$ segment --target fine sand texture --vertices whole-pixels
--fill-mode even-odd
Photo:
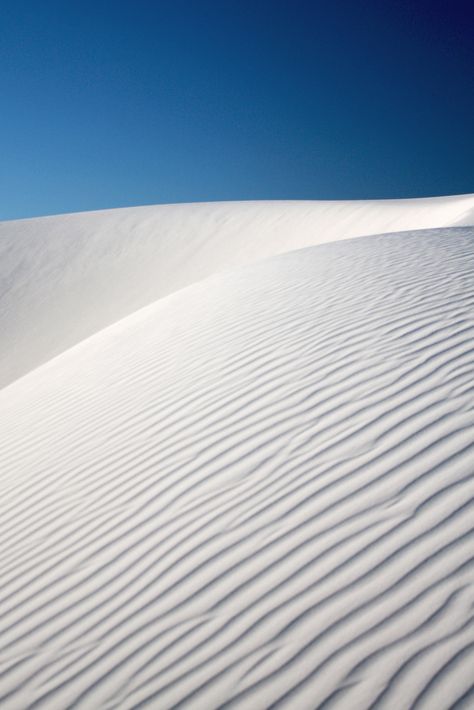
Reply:
[[[68,318],[57,332],[51,321],[44,342],[32,327],[30,351],[20,361],[34,365],[24,376],[13,378],[14,362],[4,368],[6,383],[0,392],[0,708],[27,708],[237,708],[441,710],[474,707],[474,228],[466,225],[385,233],[346,239],[325,235],[316,223],[316,245],[261,255],[255,263],[233,243],[214,274],[202,279],[190,268],[187,285],[163,296],[95,331],[110,305],[113,289],[99,302],[100,278],[87,292],[87,265],[71,245],[68,274],[51,269],[51,283],[59,289],[84,275],[82,318],[89,336],[69,347],[78,332]],[[38,314],[49,305],[45,267],[33,278],[29,256],[2,291],[19,297],[2,315],[10,325],[18,319],[18,352],[6,338],[4,360],[24,351],[28,300],[38,288]],[[25,225],[28,243],[34,241],[33,220],[4,224],[10,246]],[[78,291],[64,310],[70,320],[80,307]],[[100,318],[90,315],[94,293]],[[148,274],[142,281],[149,298]],[[457,212],[452,221],[468,220]]]

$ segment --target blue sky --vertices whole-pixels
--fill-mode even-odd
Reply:
[[[153,203],[234,199],[356,199],[465,193],[474,191],[474,45],[471,34],[474,10],[471,2],[425,0],[353,0],[325,2],[298,0],[60,0],[0,2],[0,219]]]

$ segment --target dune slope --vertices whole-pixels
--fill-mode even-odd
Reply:
[[[474,224],[474,195],[407,200],[308,202],[245,202],[155,206],[86,213],[0,223],[0,332],[3,338],[0,353],[0,386],[7,384],[96,332],[161,297],[216,273],[288,251],[338,239],[387,232],[437,227]]]
[[[80,343],[0,391],[0,572],[0,702],[11,708],[185,707],[190,708],[468,708],[473,701],[474,623],[473,516],[474,392],[474,228],[460,227],[371,236],[323,244],[279,255],[199,282],[150,304]]]

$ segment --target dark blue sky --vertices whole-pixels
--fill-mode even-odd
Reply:
[[[127,0],[28,0],[0,1],[0,219],[151,203],[232,199],[318,199],[404,197],[474,192],[474,54],[472,1],[362,0]]]

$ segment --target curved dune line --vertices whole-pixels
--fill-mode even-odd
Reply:
[[[349,238],[380,233],[474,224],[474,195],[403,200],[231,202],[165,205],[111,210],[5,222],[0,222],[0,331],[3,337],[0,352],[0,387],[8,384],[88,337],[158,299],[210,276],[293,250]]]

